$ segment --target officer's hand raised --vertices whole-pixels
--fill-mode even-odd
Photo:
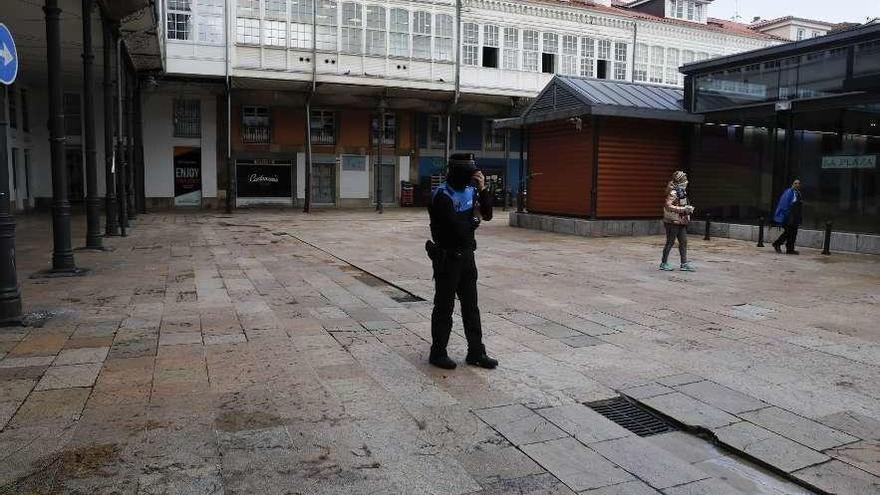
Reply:
[[[475,184],[477,191],[480,192],[485,188],[485,179],[484,175],[481,171],[477,171],[473,174],[472,178]]]

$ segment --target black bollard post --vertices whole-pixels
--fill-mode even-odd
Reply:
[[[759,217],[759,222],[758,227],[759,227],[757,247],[764,247],[764,224],[765,220],[763,216]]]
[[[830,249],[832,230],[832,221],[827,221],[826,224],[824,243],[822,254],[825,255],[831,255]]]
[[[704,240],[709,241],[710,239],[711,219],[711,215],[707,213],[705,223],[705,233]]]

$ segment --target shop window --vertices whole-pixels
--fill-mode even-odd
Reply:
[[[394,113],[385,113],[384,131],[382,132],[383,138],[383,145],[392,146],[396,144],[396,136],[397,132],[396,117]],[[371,123],[371,142],[373,145],[377,145],[379,133],[379,129],[381,125],[379,116],[373,116]]]
[[[581,39],[580,77],[595,77],[594,65],[595,63],[595,40],[591,38],[585,37]]]
[[[434,41],[435,59],[441,61],[454,61],[454,47],[453,40],[454,36],[453,27],[453,20],[452,16],[445,14],[437,14],[435,18],[436,22],[435,35]]]
[[[341,51],[345,53],[358,55],[362,53],[363,25],[363,5],[352,2],[346,2],[342,4],[342,25],[341,34],[342,42]]]
[[[517,28],[504,28],[503,68],[507,70],[517,70],[519,67],[519,32]]]
[[[407,10],[398,8],[393,8],[390,12],[390,55],[397,57],[410,57],[409,41],[410,37],[409,28],[409,14]]]
[[[287,20],[287,6],[288,0],[265,0],[265,19],[282,20]]]
[[[81,108],[80,95],[76,93],[65,93],[63,99],[64,125],[66,136],[79,136],[82,134],[81,123]]]
[[[263,44],[269,46],[282,47],[286,47],[287,29],[287,22],[279,21],[263,20]]]
[[[191,19],[192,15],[191,0],[168,0],[167,5],[167,38],[175,40],[187,40],[191,39]]]
[[[679,50],[674,48],[670,48],[666,50],[666,73],[665,82],[666,84],[675,85],[679,84]]]
[[[532,72],[539,72],[539,34],[537,31],[525,30],[523,33],[523,55],[522,70]]]
[[[573,76],[578,74],[578,37],[570,35],[564,35],[562,41],[562,49],[561,68],[560,73],[566,75],[571,75]]]
[[[446,147],[446,117],[438,115],[431,115],[428,120],[428,144],[429,148],[438,149],[442,149]]]
[[[366,54],[371,55],[384,56],[386,52],[386,8],[376,5],[367,5],[366,10]]]
[[[319,110],[311,111],[310,119],[311,135],[311,140],[312,144],[325,145],[332,145],[336,143],[336,134],[335,113],[331,111]]]
[[[173,102],[173,113],[174,137],[183,138],[197,138],[201,137],[200,101],[197,99],[175,99]]]
[[[222,44],[224,41],[224,25],[222,16],[200,15],[198,18],[198,40],[200,43],[211,44]]]
[[[558,36],[554,33],[544,33],[543,36],[542,61],[542,72],[552,74],[556,73],[556,58],[558,50]]]
[[[463,28],[462,61],[463,65],[472,66],[479,66],[479,27],[477,24],[469,23],[464,23]]]
[[[236,19],[236,39],[237,43],[241,44],[260,45],[260,23],[259,19],[243,18],[240,17]]]
[[[499,30],[498,26],[492,25],[485,25],[483,31],[482,66],[488,68],[499,68]]]
[[[8,116],[8,124],[11,129],[18,129],[17,107],[16,92],[16,88],[13,84],[7,87]]]
[[[664,74],[664,61],[665,51],[663,47],[656,46],[652,46],[650,54],[650,68],[649,81],[652,83],[662,83]]]
[[[504,151],[505,147],[505,129],[494,129],[491,120],[487,120],[484,122],[483,133],[483,142],[485,151]]]
[[[648,82],[648,64],[649,60],[648,45],[639,43],[635,46],[634,55],[633,80],[639,82]]]
[[[596,77],[599,79],[610,79],[611,59],[611,44],[610,40],[598,40],[597,45],[597,68]]]
[[[318,0],[316,16],[316,47],[318,51],[333,52],[337,52],[337,2],[334,0]]]
[[[293,0],[290,4],[290,24],[289,28],[290,48],[312,49],[312,0]]]
[[[248,144],[270,144],[271,129],[270,114],[268,107],[256,106],[242,106],[242,127],[241,134],[242,142]]]
[[[238,0],[237,5],[237,17],[246,17],[259,19],[260,15],[260,0]]]
[[[29,119],[29,113],[27,95],[27,90],[23,88],[20,90],[21,110],[21,118],[22,130],[25,132],[30,132]]]
[[[626,80],[627,68],[627,44],[618,42],[614,46],[614,64],[613,68],[614,70],[613,79],[621,81]]]
[[[431,59],[431,50],[432,20],[430,12],[421,11],[417,11],[413,13],[413,58],[422,59]]]

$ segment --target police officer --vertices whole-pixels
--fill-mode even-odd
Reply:
[[[429,209],[431,231],[433,242],[428,241],[428,251],[433,263],[435,284],[435,294],[432,318],[432,345],[429,360],[431,364],[444,369],[454,369],[457,365],[446,353],[452,326],[452,316],[455,296],[458,295],[468,348],[466,363],[489,369],[495,368],[498,362],[487,355],[483,344],[480,316],[477,299],[477,270],[474,257],[476,246],[475,231],[482,219],[488,221],[492,219],[492,199],[490,193],[485,187],[485,177],[477,170],[473,154],[454,154],[450,157],[447,180],[434,191]],[[474,215],[478,209],[479,216]]]

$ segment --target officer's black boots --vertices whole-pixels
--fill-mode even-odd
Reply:
[[[498,366],[498,361],[490,357],[486,354],[484,346],[480,346],[480,348],[473,351],[469,351],[466,357],[466,362],[470,365],[477,366],[488,369],[494,369]]]
[[[436,355],[432,354],[429,358],[429,362],[433,365],[440,368],[450,370],[455,369],[457,366],[456,362],[454,361],[446,355]]]

